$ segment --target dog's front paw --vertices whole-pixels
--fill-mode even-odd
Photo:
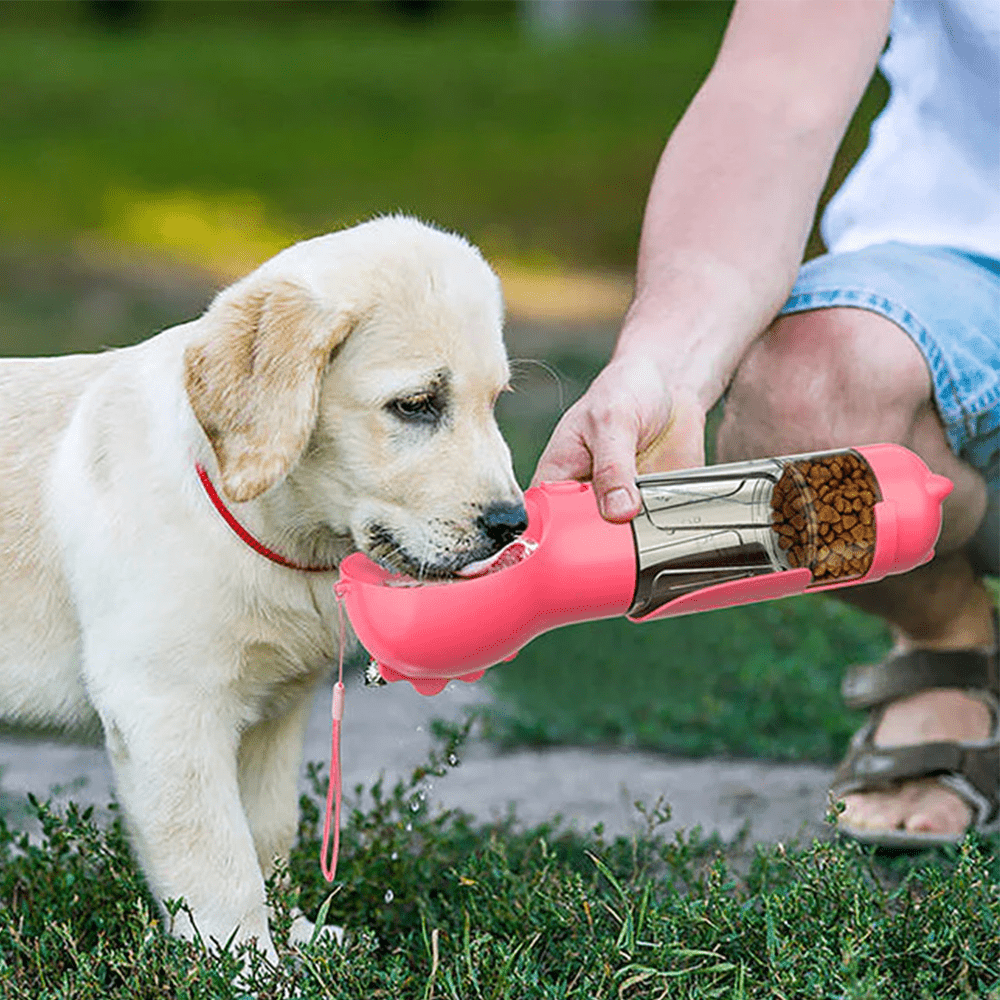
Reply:
[[[319,929],[318,935],[315,924],[299,911],[295,909],[288,937],[288,944],[292,946],[313,943],[314,935],[317,941],[333,938],[340,947],[344,944],[345,931],[342,926],[328,924]]]

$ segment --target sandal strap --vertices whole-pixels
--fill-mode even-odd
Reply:
[[[891,657],[879,664],[854,666],[845,673],[841,689],[845,703],[851,708],[870,708],[924,690],[935,688],[977,688],[1000,694],[997,651],[964,650],[940,651],[918,649]]]
[[[838,770],[831,787],[831,792],[836,799],[850,793],[890,787],[897,782],[914,778],[956,776],[973,787],[979,798],[962,793],[961,787],[954,786],[979,814],[978,823],[990,823],[1000,813],[1000,794],[998,790],[998,775],[1000,771],[1000,744],[995,740],[983,745],[972,745],[946,741],[899,747],[875,747],[869,739],[853,747]]]
[[[973,825],[980,829],[1000,821],[1000,611],[993,609],[994,642],[992,650],[914,651],[892,656],[879,665],[854,667],[847,672],[841,689],[849,707],[870,709],[868,722],[856,734],[831,783],[830,794],[837,799],[847,794],[894,787],[898,782],[916,778],[934,777],[963,797],[977,817]],[[989,706],[992,718],[992,736],[987,741],[966,743],[943,741],[906,746],[876,747],[873,737],[888,703],[907,695],[931,688],[960,688],[978,696]]]

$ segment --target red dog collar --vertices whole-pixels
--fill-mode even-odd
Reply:
[[[286,558],[275,552],[256,539],[236,518],[221,499],[204,467],[197,462],[195,467],[200,480],[211,502],[226,523],[239,538],[256,552],[273,562],[286,568],[308,572],[333,572],[337,570],[337,565],[312,566],[300,564]]]

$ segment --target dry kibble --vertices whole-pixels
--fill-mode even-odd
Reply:
[[[849,452],[812,459],[802,459],[788,465],[774,489],[772,499],[773,529],[791,567],[809,567],[815,580],[861,576],[870,568],[875,546],[874,506],[878,498],[877,480],[865,461]]]

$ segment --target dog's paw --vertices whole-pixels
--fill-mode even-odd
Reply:
[[[316,941],[333,938],[340,947],[344,945],[345,931],[342,926],[329,924],[322,926],[317,936],[315,924],[299,911],[295,911],[288,937],[288,943],[292,946],[311,943],[316,934]]]

